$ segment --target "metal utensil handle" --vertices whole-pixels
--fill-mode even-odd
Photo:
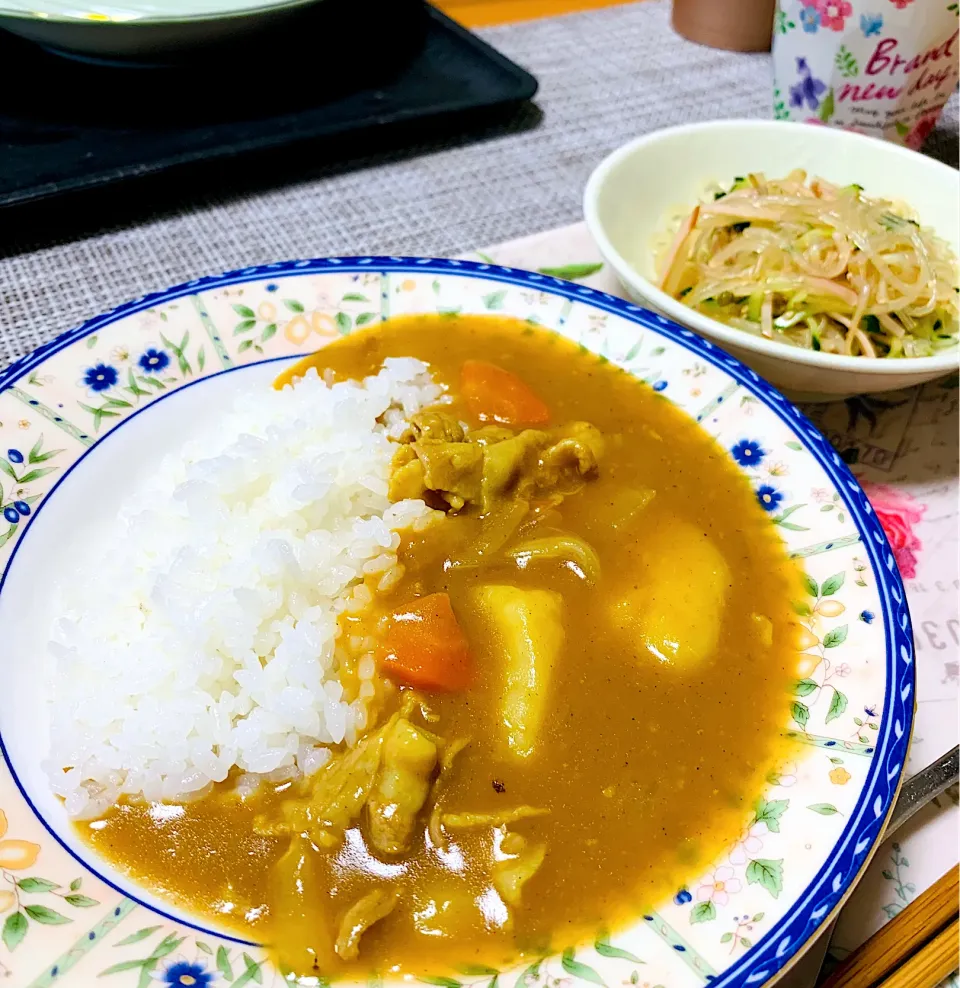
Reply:
[[[941,794],[960,778],[960,746],[955,746],[952,750],[904,783],[888,823],[885,833],[886,837],[900,827],[928,802]]]

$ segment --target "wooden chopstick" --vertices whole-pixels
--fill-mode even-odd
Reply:
[[[955,920],[906,961],[881,984],[880,988],[934,988],[958,968],[958,953],[960,953],[960,920]]]
[[[888,978],[909,959],[953,924],[952,947],[954,964],[944,977],[957,968],[957,942],[956,923],[960,890],[960,868],[954,867],[843,961],[819,988],[871,988]],[[898,983],[898,988],[910,984],[920,985],[920,981]]]

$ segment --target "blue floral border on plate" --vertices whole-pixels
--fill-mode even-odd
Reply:
[[[707,340],[669,320],[607,293],[548,276],[491,264],[449,259],[389,257],[344,257],[273,263],[201,278],[127,302],[68,331],[10,365],[0,376],[0,393],[56,352],[124,317],[186,295],[278,275],[290,276],[335,271],[427,272],[487,279],[507,284],[535,288],[566,299],[583,302],[655,331],[728,373],[798,433],[807,448],[841,492],[873,567],[883,605],[887,673],[882,725],[867,780],[848,822],[830,857],[787,914],[737,962],[709,981],[712,986],[760,985],[782,969],[842,901],[878,840],[897,792],[904,767],[914,714],[915,675],[913,633],[904,587],[886,536],[867,498],[855,478],[828,441],[798,409],[755,372]],[[0,738],[0,749],[17,785],[23,791]]]

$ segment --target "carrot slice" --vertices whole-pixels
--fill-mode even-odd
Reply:
[[[549,407],[518,376],[494,364],[478,360],[466,360],[463,365],[461,375],[461,391],[470,411],[482,422],[492,421],[505,425],[532,425],[546,423],[550,417]]]
[[[473,658],[467,641],[453,611],[448,594],[440,592],[421,597],[391,613],[381,665],[386,673],[403,684],[434,691],[459,691],[469,686],[473,673]]]

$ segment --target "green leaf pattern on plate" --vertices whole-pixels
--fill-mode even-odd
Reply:
[[[603,266],[602,262],[589,262],[587,263],[576,263],[555,267],[542,267],[537,269],[540,274],[572,281],[586,278],[602,270]]]
[[[569,975],[605,988],[605,983],[596,970],[588,965],[577,960],[574,948],[570,947],[563,951],[561,962],[563,970]]]
[[[801,624],[800,643],[802,654],[812,660],[816,667],[812,673],[795,684],[793,692],[796,698],[791,704],[790,711],[792,719],[804,732],[809,724],[811,709],[826,696],[825,725],[841,718],[847,710],[849,701],[846,693],[839,688],[836,680],[846,675],[849,667],[834,658],[833,652],[848,640],[849,624],[845,622],[826,627],[825,623],[839,619],[846,611],[846,605],[835,597],[846,584],[846,571],[840,570],[828,576],[819,583],[808,574],[803,574],[803,583],[810,600],[795,607]],[[860,743],[866,743],[869,739],[856,731]]]
[[[112,964],[99,972],[101,978],[134,971],[139,972],[139,983],[145,986],[164,980],[164,972],[171,966],[185,959],[202,973],[238,988],[251,984],[264,985],[265,955],[258,959],[236,945],[220,944],[216,951],[206,942],[189,936],[174,930],[165,934],[148,953]],[[118,942],[115,947],[129,947],[156,936],[163,927],[151,926],[142,929]]]
[[[44,437],[41,433],[26,456],[17,449],[9,449],[6,456],[0,456],[0,512],[3,516],[0,529],[0,549],[16,535],[22,520],[29,516],[32,505],[39,501],[42,495],[35,492],[36,482],[61,469],[57,465],[37,466],[53,459],[64,452],[63,448],[44,449]]]
[[[783,860],[757,859],[749,862],[746,871],[747,882],[751,884],[758,884],[767,890],[774,898],[778,897],[783,887]]]
[[[708,901],[699,903],[693,907],[690,917],[690,923],[695,924],[710,921],[716,918],[716,907],[712,901]]]
[[[594,948],[600,956],[610,958],[617,958],[631,961],[638,964],[645,963],[633,953],[620,947],[613,945],[606,936],[602,936],[594,942]]]
[[[92,432],[97,435],[106,421],[124,417],[142,404],[144,399],[149,400],[194,378],[206,366],[209,341],[203,342],[195,332],[185,329],[179,335],[171,334],[168,327],[158,332],[157,342],[131,347],[117,347],[107,354],[92,356],[93,365],[86,370],[84,380],[87,395],[76,403],[89,419]]]
[[[760,799],[754,817],[754,824],[764,823],[768,831],[775,833],[779,832],[780,828],[779,821],[782,816],[789,806],[789,800],[780,799],[774,800]]]
[[[755,925],[763,920],[764,912],[758,912],[751,916],[747,915],[741,918],[735,917],[737,921],[735,929],[724,933],[720,938],[720,945],[730,944],[729,952],[731,956],[738,948],[749,949],[753,942],[745,933],[752,933]]]
[[[839,813],[840,812],[833,804],[827,803],[817,803],[806,807],[810,810],[822,816],[831,816]]]
[[[14,888],[14,911],[8,914],[3,923],[0,939],[9,952],[13,952],[27,936],[31,928],[31,922],[43,926],[59,926],[73,923],[77,917],[66,912],[62,912],[42,902],[33,901],[33,896],[50,896],[58,898],[69,907],[84,909],[100,905],[99,901],[85,895],[65,890],[63,886],[49,879],[36,876],[14,878],[12,873],[0,868],[0,876],[5,884]],[[80,879],[75,879],[68,888],[79,887]]]

